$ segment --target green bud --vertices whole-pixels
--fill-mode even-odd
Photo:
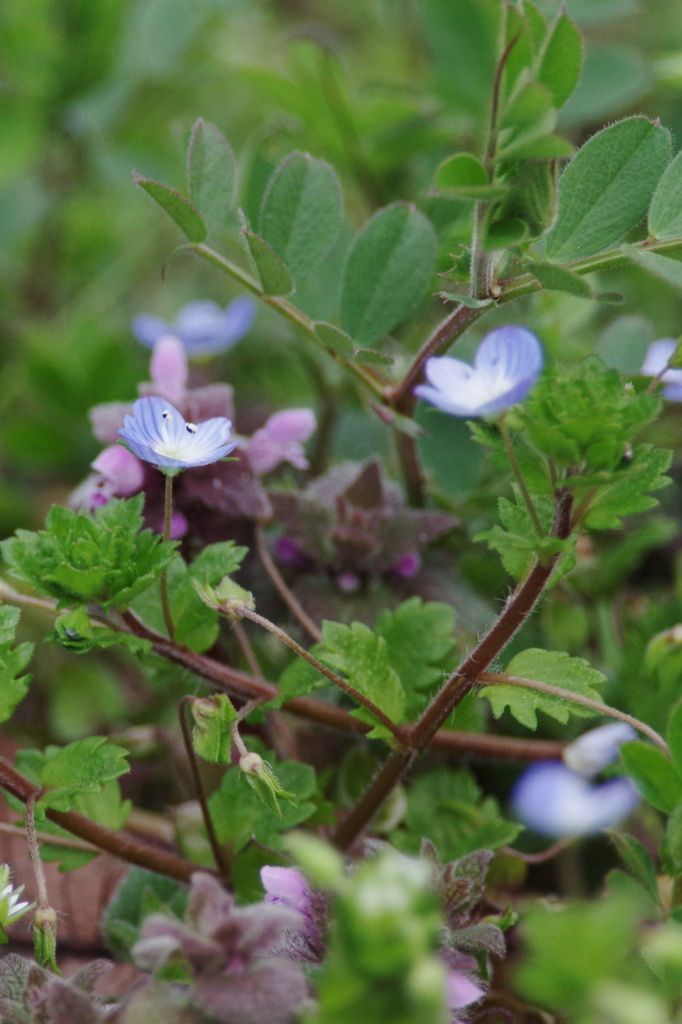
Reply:
[[[198,755],[208,761],[225,764],[230,764],[231,738],[230,725],[237,720],[237,713],[227,696],[223,694],[218,694],[210,698],[194,698],[190,705],[195,724],[193,732],[193,744]]]
[[[239,767],[249,783],[255,790],[263,802],[273,810],[281,817],[282,816],[278,801],[281,799],[290,802],[295,802],[295,795],[284,790],[269,763],[265,761],[256,753],[247,753],[240,758]]]
[[[51,971],[56,974],[61,974],[56,962],[57,915],[53,908],[49,907],[36,910],[34,918],[34,953],[37,963],[42,967]]]
[[[252,594],[231,580],[229,576],[224,576],[215,588],[194,579],[192,580],[195,590],[202,601],[210,607],[216,609],[228,618],[235,619],[241,618],[241,609],[255,610],[255,601]]]

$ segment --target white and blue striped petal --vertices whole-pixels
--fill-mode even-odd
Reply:
[[[170,403],[157,395],[138,399],[133,406],[133,415],[125,415],[124,426],[118,432],[136,456],[160,467],[182,469],[206,465],[224,458],[238,443],[230,441],[231,422],[223,417],[214,418],[199,424],[188,423]]]
[[[452,357],[432,357],[425,362],[425,373],[428,383],[415,387],[415,394],[444,411],[456,416],[467,417],[484,416],[502,411],[523,400],[534,385],[542,369],[543,359],[542,349],[535,335],[523,328],[509,325],[493,330],[482,341],[476,353],[473,366]]]

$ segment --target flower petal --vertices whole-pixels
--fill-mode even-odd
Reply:
[[[562,756],[565,764],[572,770],[588,778],[595,775],[618,758],[620,745],[638,737],[633,727],[624,722],[613,722],[604,726],[588,731],[564,748]]]

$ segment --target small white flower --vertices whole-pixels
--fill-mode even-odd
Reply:
[[[536,382],[542,368],[543,360],[542,349],[536,336],[523,328],[509,325],[490,332],[481,342],[476,353],[473,366],[451,357],[432,357],[425,362],[425,374],[429,383],[415,387],[415,394],[448,413],[461,417],[482,416],[502,411],[523,400]]]
[[[589,779],[618,758],[620,744],[637,739],[636,731],[625,722],[614,722],[585,733],[564,748],[562,756],[565,764],[574,771]]]

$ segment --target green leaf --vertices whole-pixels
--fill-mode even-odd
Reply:
[[[210,544],[203,548],[189,565],[188,570],[191,577],[202,583],[214,586],[226,575],[231,575],[237,571],[249,551],[248,547],[236,545],[232,540]]]
[[[545,255],[551,262],[566,262],[588,256],[601,250],[618,239],[641,220],[645,213],[652,193],[668,162],[670,147],[669,133],[659,125],[640,115],[616,123],[593,136],[578,152],[564,172],[559,182],[558,215],[555,223],[546,237]]]
[[[353,357],[353,362],[364,364],[377,365],[392,365],[394,361],[393,358],[378,351],[370,349],[359,348],[355,350]]]
[[[501,5],[493,0],[433,0],[426,0],[419,6],[423,12],[425,36],[432,53],[439,87],[458,110],[463,108],[482,115],[486,106],[497,59],[497,40]]]
[[[341,325],[360,346],[370,346],[404,320],[415,308],[423,296],[434,270],[436,250],[436,238],[432,225],[422,213],[413,206],[399,202],[379,210],[365,225],[355,240],[348,254],[343,276],[341,302]]]
[[[171,617],[175,625],[175,641],[199,652],[207,651],[217,640],[219,615],[215,607],[207,607],[197,592],[196,585],[210,587],[222,577],[217,567],[212,561],[217,553],[211,551],[195,569],[196,562],[189,567],[178,554],[167,568],[167,584]],[[133,607],[139,617],[159,633],[168,635],[161,602],[160,581],[156,581],[148,591],[135,600]]]
[[[33,651],[33,644],[26,642],[13,647],[14,636],[20,616],[19,609],[6,605],[0,605],[0,722],[5,722],[10,718],[16,706],[27,693],[31,676],[21,674],[30,661]]]
[[[655,252],[636,248],[631,245],[624,245],[620,248],[632,261],[651,273],[678,288],[682,288],[682,262]]]
[[[516,129],[527,126],[541,117],[554,105],[551,90],[539,82],[529,82],[519,91],[515,95],[505,110],[500,122],[500,128],[505,129]]]
[[[203,242],[207,236],[207,227],[201,215],[194,205],[174,189],[153,180],[140,177],[135,173],[134,182],[143,188],[173,220],[190,242],[197,243]]]
[[[195,724],[193,731],[193,743],[196,753],[205,760],[230,765],[232,741],[230,727],[238,718],[237,713],[226,694],[216,694],[210,698],[194,698],[190,705]]]
[[[660,895],[658,889],[656,873],[651,856],[638,840],[632,836],[613,830],[608,830],[608,836],[615,846],[623,862],[629,871],[644,888],[656,904],[660,905]]]
[[[124,748],[109,743],[105,737],[94,736],[74,742],[62,748],[48,747],[45,752],[46,762],[41,772],[41,782],[47,791],[41,795],[39,804],[41,808],[51,808],[62,811],[69,811],[73,806],[75,797],[82,794],[98,793],[105,783],[115,779],[128,771],[127,752]]]
[[[581,298],[593,298],[592,289],[584,279],[563,267],[537,261],[525,263],[526,268],[536,279],[545,290],[566,292]]]
[[[543,49],[537,76],[539,81],[549,89],[556,107],[560,109],[574,90],[579,80],[582,64],[582,38],[573,20],[563,10],[552,28]]]
[[[555,553],[560,555],[550,579],[550,585],[554,584],[575,565],[574,539],[560,540],[549,536],[554,510],[554,501],[543,495],[534,495],[532,499],[541,524],[546,531],[545,537],[539,538],[525,504],[517,494],[515,503],[503,497],[498,500],[499,518],[503,526],[495,525],[489,530],[478,533],[474,539],[478,541],[486,541],[491,548],[498,551],[506,571],[516,579],[522,579],[536,558],[550,559]]]
[[[682,235],[682,153],[680,151],[668,167],[659,182],[650,205],[648,216],[648,226],[650,234],[657,238],[664,239],[674,238]]]
[[[126,646],[130,651],[137,654],[148,653],[153,648],[150,641],[127,632],[112,629],[91,620],[85,609],[78,608],[58,617],[55,621],[54,633],[48,638],[59,643],[67,649],[80,654],[87,653],[96,648],[106,648],[116,645]]]
[[[663,861],[671,861],[672,873],[678,876],[682,875],[682,803],[679,803],[671,813],[666,828]]]
[[[383,637],[377,635],[364,624],[355,621],[350,627],[326,620],[322,626],[324,642],[327,650],[324,660],[346,674],[350,684],[369,699],[395,723],[402,722],[405,708],[405,695],[400,679],[390,664],[387,645]]]
[[[528,226],[525,221],[517,217],[508,217],[491,223],[486,230],[483,248],[488,251],[510,247],[519,244],[528,236]]]
[[[168,912],[181,919],[184,915],[189,889],[182,883],[139,867],[134,866],[129,869],[122,882],[118,885],[110,902],[106,908],[102,920],[102,930],[108,946],[117,957],[125,961],[131,961],[130,951],[139,938],[140,929],[144,919],[152,910]]]
[[[682,800],[682,781],[674,766],[661,750],[648,745],[641,741],[637,740],[623,744],[620,749],[621,758],[627,772],[643,796],[652,806],[665,813],[671,813]]]
[[[355,346],[353,340],[346,332],[331,324],[321,321],[317,321],[314,325],[315,334],[326,349],[344,358],[352,358],[355,352]]]
[[[571,657],[567,653],[530,649],[516,656],[506,668],[505,674],[529,679],[554,685],[594,700],[601,700],[601,695],[594,687],[599,686],[605,682],[605,677],[581,658]],[[480,694],[489,700],[495,717],[499,718],[508,706],[512,715],[523,725],[533,730],[537,728],[537,712],[541,711],[563,723],[567,722],[570,714],[586,717],[593,717],[599,713],[567,699],[525,688],[521,685],[509,684],[485,686]]]
[[[285,296],[294,291],[294,282],[288,270],[279,257],[266,241],[258,235],[244,229],[241,233],[245,240],[257,271],[265,294],[275,296]]]
[[[200,118],[196,121],[192,131],[188,153],[188,190],[192,202],[202,217],[211,235],[224,227],[233,204],[235,187],[235,165],[233,150],[222,133],[215,125]]]
[[[439,190],[447,191],[463,198],[477,199],[492,198],[504,195],[509,189],[504,185],[492,185],[480,159],[468,153],[458,153],[444,160],[437,168],[434,179],[434,187]]]
[[[429,839],[435,846],[443,862],[455,860],[481,849],[492,850],[513,842],[524,826],[505,820],[501,815],[498,802],[492,797],[485,796],[471,774],[465,770],[455,771],[442,767],[424,773],[412,782],[408,790],[408,805],[403,827],[393,832],[390,838],[399,849],[409,853],[418,853],[424,839]]]
[[[297,151],[285,158],[275,171],[266,189],[260,213],[259,226],[260,234],[279,256],[296,280],[308,276],[333,247],[342,226],[343,214],[343,200],[335,170],[325,161]]]
[[[672,460],[672,453],[665,449],[655,449],[648,445],[637,445],[634,450],[631,461],[625,463],[612,480],[603,484],[593,499],[584,521],[586,526],[592,529],[622,529],[622,517],[646,511],[658,504],[657,500],[649,495],[648,491],[660,489],[670,484],[670,478],[666,474]]]
[[[546,38],[548,31],[548,24],[546,18],[537,5],[530,0],[523,0],[523,16],[530,33],[535,52],[539,52]]]
[[[423,603],[420,597],[410,598],[395,609],[382,611],[375,626],[375,633],[384,639],[387,645],[388,661],[399,677],[405,690],[409,694],[430,689],[443,679],[454,645],[454,613],[450,605],[434,601]]]
[[[33,532],[18,530],[14,537],[2,542],[0,548],[13,576],[28,583],[38,591],[57,599],[59,608],[95,602],[105,608],[125,608],[138,595],[151,586],[174,556],[175,542],[165,542],[150,530],[141,530],[144,494],[125,500],[113,499],[92,515],[55,505],[47,515],[45,531]]]
[[[670,751],[672,762],[681,778],[682,778],[682,699],[673,706],[669,716],[666,733],[666,738]]]

